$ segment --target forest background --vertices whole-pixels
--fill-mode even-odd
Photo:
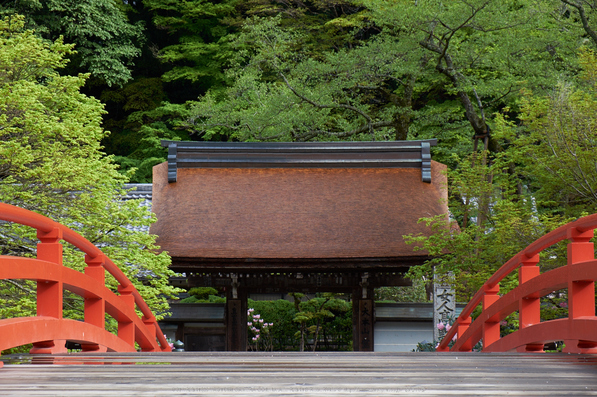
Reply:
[[[448,165],[450,219],[423,219],[435,232],[431,237],[405,236],[408,241],[439,256],[424,266],[410,270],[414,280],[431,280],[434,274],[452,278],[460,301],[466,301],[496,268],[535,239],[563,223],[597,210],[597,91],[596,28],[597,2],[574,0],[304,0],[191,0],[183,2],[174,0],[0,0],[0,17],[24,16],[22,29],[4,28],[5,44],[28,29],[64,58],[47,66],[59,76],[87,75],[77,82],[81,95],[94,100],[94,111],[103,132],[95,135],[109,164],[111,178],[118,181],[151,182],[151,167],[167,159],[159,140],[260,141],[410,140],[437,138],[433,159]],[[542,257],[542,271],[564,263],[560,245]],[[159,258],[159,280],[167,280],[167,259]],[[5,163],[11,151],[6,151],[11,138],[0,130]],[[47,75],[35,75],[36,86],[49,84]],[[130,216],[121,216],[118,225],[130,224]],[[21,51],[10,62],[21,62],[26,58]],[[12,192],[13,203],[28,197]],[[160,281],[164,294],[176,294]],[[41,205],[51,214],[56,203]],[[14,180],[0,174],[5,187]],[[69,48],[58,50],[57,39]]]

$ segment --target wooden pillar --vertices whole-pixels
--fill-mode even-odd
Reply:
[[[130,345],[134,347],[135,345],[135,326],[131,319],[123,318],[118,320],[118,337]],[[133,286],[132,284],[125,287],[121,286],[118,286],[118,291],[120,294],[120,299],[129,307],[134,310],[135,308],[135,302],[133,294]]]
[[[491,318],[484,322],[482,329],[482,334],[483,344],[484,348],[491,345],[492,343],[497,342],[500,338],[500,323],[493,318]],[[499,284],[497,284],[491,288],[488,286],[484,286],[484,293],[482,301],[483,311],[487,310],[492,304],[499,300]]]
[[[519,329],[523,329],[541,322],[540,309],[540,300],[541,296],[537,293],[519,298]],[[519,269],[519,286],[540,275],[540,269],[538,265],[540,259],[539,254],[529,258],[524,256],[521,262],[521,266]],[[544,343],[534,343],[518,347],[517,352],[544,352]]]
[[[52,317],[58,319],[62,319],[63,301],[63,287],[62,276],[59,281],[47,280],[37,280],[37,316]],[[55,263],[62,266],[62,257],[63,249],[60,241],[63,238],[61,229],[56,228],[49,232],[38,231],[37,236],[41,242],[37,246],[37,259]],[[33,343],[33,347],[30,351],[31,354],[47,354],[66,353],[66,340],[58,339],[57,340],[37,341]]]
[[[226,335],[226,351],[247,351],[247,293],[246,288],[241,287],[236,276],[232,275],[231,286],[226,289],[227,296],[225,313]]]
[[[374,352],[374,323],[375,319],[374,312],[374,308],[373,289],[368,287],[367,277],[369,276],[366,273],[362,276],[361,287],[353,290],[353,351],[363,351]]]
[[[86,296],[84,299],[84,318],[85,322],[96,326],[102,329],[105,329],[105,300],[100,297],[96,298],[94,297]],[[101,254],[96,257],[85,256],[85,261],[87,265],[85,269],[85,274],[105,286],[105,268],[104,270],[105,255]],[[86,352],[106,352],[107,348],[94,343],[82,343],[81,346],[82,350]]]
[[[568,303],[569,319],[573,320],[578,318],[595,316],[595,282],[590,277],[584,280],[580,280],[573,277],[573,273],[569,271],[568,288]],[[575,227],[568,231],[567,261],[569,266],[594,259],[594,244],[590,241],[594,236],[594,230],[589,230],[584,232],[578,231]],[[566,346],[562,351],[566,353],[597,353],[597,343],[590,341],[586,341],[573,339],[571,340],[563,340]]]

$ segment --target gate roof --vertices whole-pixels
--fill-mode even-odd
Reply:
[[[327,262],[353,260],[388,262],[421,258],[422,254],[404,243],[403,236],[410,233],[429,233],[426,227],[418,222],[419,218],[448,213],[447,202],[445,166],[430,159],[429,147],[435,144],[435,140],[424,141],[305,143],[219,143],[162,141],[169,149],[168,162],[154,166],[153,191],[153,209],[159,219],[150,230],[159,236],[157,243],[177,261],[192,263],[215,261],[241,262],[250,267],[252,263],[315,260]]]

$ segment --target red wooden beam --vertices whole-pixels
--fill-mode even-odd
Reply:
[[[455,324],[438,346],[438,351],[470,351],[479,340],[483,340],[483,351],[507,351],[515,349],[519,351],[542,351],[544,342],[564,340],[566,345],[565,352],[588,353],[597,353],[597,318],[595,314],[595,280],[597,280],[597,263],[594,259],[594,247],[590,240],[593,236],[593,229],[597,228],[597,213],[562,226],[539,239],[517,254],[496,271],[476,294],[462,312]],[[540,315],[539,298],[552,292],[568,287],[569,307],[569,318],[541,322]],[[541,251],[565,239],[569,240],[566,266],[541,274],[537,265]],[[504,338],[499,338],[499,322],[518,309],[520,329]],[[519,267],[519,286],[504,296],[498,297],[499,282]],[[483,301],[483,311],[470,326],[470,314]],[[451,348],[447,347],[456,334],[459,338]]]
[[[84,351],[135,351],[135,341],[145,351],[170,351],[170,348],[151,311],[131,282],[121,270],[93,244],[71,229],[38,214],[0,202],[0,219],[18,223],[36,228],[40,242],[37,247],[37,259],[8,256],[0,256],[0,279],[25,279],[37,281],[37,317],[29,317],[0,320],[0,351],[25,344],[33,343],[32,353],[54,353],[65,352],[65,340],[79,342]],[[62,295],[65,288],[84,298],[84,322],[66,319],[62,315]],[[63,266],[61,239],[69,242],[84,252],[87,266],[84,274]],[[105,314],[112,316],[119,324],[118,337],[105,330]],[[120,283],[117,295],[105,286],[105,271],[109,272]],[[140,319],[135,310],[135,305],[144,316]]]

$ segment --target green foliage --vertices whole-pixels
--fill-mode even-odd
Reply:
[[[109,115],[103,126],[114,133],[103,141],[108,153],[115,154],[115,162],[120,165],[120,172],[130,177],[132,182],[151,182],[153,166],[166,160],[167,150],[160,145],[160,140],[189,140],[193,138],[180,127],[189,118],[188,109],[184,104],[185,100],[194,99],[209,88],[217,89],[226,83],[222,70],[229,53],[227,36],[236,28],[223,21],[231,16],[238,1],[211,2],[200,0],[181,2],[165,0],[146,0],[132,3],[133,12],[129,12],[130,17],[146,23],[146,42],[134,81],[117,90],[103,90],[99,95],[107,104]]]
[[[458,169],[449,172],[452,220],[442,216],[421,219],[434,231],[431,236],[405,236],[406,242],[415,245],[414,250],[426,250],[433,258],[423,266],[410,268],[408,275],[415,280],[432,280],[434,272],[442,277],[452,273],[458,301],[467,301],[496,270],[514,255],[536,239],[565,222],[565,219],[537,213],[533,196],[528,192],[518,192],[518,175],[511,172],[512,160],[506,151],[494,156],[492,164],[483,164],[482,158],[488,154],[474,154],[465,159],[457,159]],[[500,284],[501,291],[506,292],[517,284],[515,274]],[[557,261],[557,248],[546,252],[545,266]],[[486,200],[492,204],[484,206],[479,198]],[[479,219],[483,219],[483,223],[478,223]]]
[[[188,108],[184,105],[176,105],[161,101],[165,96],[159,79],[141,79],[119,90],[105,90],[102,95],[102,100],[106,101],[109,107],[122,107],[125,112],[122,119],[109,119],[104,124],[105,128],[112,129],[119,132],[104,138],[102,142],[108,152],[115,153],[114,162],[120,166],[119,172],[130,177],[132,183],[150,183],[152,179],[152,167],[167,160],[167,148],[161,147],[161,140],[188,140],[189,136],[179,128],[183,121],[188,115]]]
[[[517,128],[513,123],[502,120],[501,126],[504,137],[511,142],[513,151],[521,165],[521,173],[528,178],[539,206],[555,213],[577,217],[584,214],[597,211],[597,177],[595,173],[597,132],[596,134],[597,120],[595,116],[597,109],[597,60],[593,51],[586,49],[582,49],[579,56],[582,67],[578,82],[560,82],[548,96],[540,96],[527,93],[521,100],[521,119],[525,128]]]
[[[121,85],[131,79],[132,60],[140,55],[139,45],[143,40],[143,24],[132,24],[128,21],[123,4],[113,0],[48,0],[43,2],[32,0],[0,1],[0,16],[17,14],[25,15],[27,26],[46,39],[53,40],[62,36],[67,43],[75,44],[77,51],[69,54],[74,66],[80,71],[86,71],[96,78],[108,85]]]
[[[225,80],[222,70],[223,63],[230,52],[227,43],[227,36],[234,29],[220,22],[224,19],[229,18],[233,15],[238,0],[229,0],[214,2],[199,0],[194,0],[183,2],[172,0],[145,0],[142,4],[153,13],[153,22],[157,28],[168,33],[172,38],[171,43],[160,50],[159,56],[161,60],[174,65],[172,69],[166,72],[162,77],[164,81],[183,80],[194,82],[198,80],[210,80],[211,84]]]
[[[295,141],[316,140],[375,140],[440,138],[433,157],[453,167],[458,165],[452,154],[465,158],[472,150],[471,136],[490,136],[489,148],[496,151],[498,143],[491,133],[495,113],[515,103],[519,90],[526,86],[540,91],[555,83],[561,74],[574,73],[576,62],[574,57],[581,27],[574,24],[568,29],[561,28],[567,22],[555,11],[559,8],[552,2],[519,1],[515,3],[488,1],[425,2],[372,0],[366,1],[288,2],[283,5],[263,0],[245,4],[245,13],[254,17],[244,19],[239,33],[229,43],[235,51],[227,71],[229,87],[213,89],[196,102],[189,118],[189,131],[202,139],[211,139]],[[331,25],[340,29],[327,38]]]
[[[407,236],[407,242],[421,244],[417,249],[425,249],[436,257],[425,266],[411,269],[411,277],[430,277],[434,269],[440,275],[454,274],[458,298],[467,301],[489,276],[516,253],[538,238],[561,225],[596,210],[594,192],[597,187],[593,172],[597,163],[595,155],[595,128],[597,59],[591,50],[581,49],[578,61],[582,68],[576,78],[559,82],[548,96],[524,91],[517,105],[517,119],[507,118],[507,107],[504,114],[496,114],[494,136],[501,151],[492,153],[475,153],[464,159],[455,159],[456,169],[449,171],[451,220],[440,217],[422,220],[435,230],[431,237]],[[541,256],[540,269],[545,271],[565,264],[566,243],[560,243],[544,251]],[[563,310],[549,298],[542,307],[552,308],[542,313],[547,317],[559,316]],[[518,284],[514,273],[500,285],[500,292],[506,292]]]
[[[293,304],[287,300],[265,301],[256,301],[249,299],[248,303],[248,307],[254,309],[256,314],[260,315],[264,322],[273,323],[270,333],[273,343],[273,351],[284,351],[290,348],[291,349],[297,344],[294,335],[296,331],[296,325],[292,322],[295,312]],[[250,346],[253,342],[250,337],[248,342]]]
[[[425,80],[432,81],[435,87],[441,84],[443,94],[460,102],[461,109],[475,134],[482,135],[490,133],[489,122],[493,112],[508,103],[520,87],[528,86],[537,87],[553,82],[561,69],[569,67],[568,58],[573,55],[576,48],[573,31],[561,29],[554,17],[554,5],[549,2],[524,1],[508,2],[480,0],[443,2],[439,1],[420,2],[405,0],[398,3],[385,0],[371,0],[363,2],[372,10],[373,18],[377,23],[399,35],[402,48],[409,48],[407,62],[418,63]],[[431,99],[430,104],[435,105]]]
[[[319,53],[315,56],[307,52],[309,36],[290,28],[282,28],[282,17],[254,18],[246,21],[242,34],[233,42],[238,54],[227,73],[233,84],[224,92],[210,92],[195,105],[190,121],[193,132],[208,139],[217,133],[238,140],[286,140],[301,141],[315,139],[385,139],[406,138],[412,90],[410,85],[399,84],[404,74],[410,71],[403,71],[400,52],[395,48],[397,40],[389,35],[371,40],[367,43],[353,48]]]
[[[168,268],[170,260],[166,253],[156,254],[155,236],[130,230],[148,227],[156,218],[137,200],[123,201],[125,178],[116,171],[116,166],[101,152],[100,141],[107,133],[100,127],[103,108],[99,101],[79,92],[88,76],[62,76],[56,71],[67,62],[66,57],[72,53],[72,46],[59,40],[52,43],[43,41],[30,30],[23,30],[24,17],[11,17],[0,21],[0,201],[36,211],[70,227],[101,248],[133,282],[146,301],[155,312],[167,312],[167,298],[175,295],[179,290],[168,285],[168,278],[174,274]],[[31,283],[13,279],[1,282],[0,318],[33,314],[35,295]],[[5,238],[0,246],[1,254],[34,256],[36,238],[32,229],[9,223],[0,225],[0,232]],[[85,267],[83,255],[68,244],[64,246],[64,264],[79,271]],[[111,289],[116,289],[116,281],[109,276],[106,283]],[[82,314],[73,301],[73,313]]]
[[[190,295],[198,299],[206,299],[211,295],[218,295],[218,291],[216,289],[209,287],[196,287],[192,288],[188,291],[189,295]]]
[[[190,296],[186,298],[180,300],[179,303],[225,303],[226,299],[219,296],[219,292],[215,289],[210,287],[193,287],[188,292]]]
[[[189,296],[178,301],[180,303],[225,303],[227,298],[220,297],[220,293],[217,289],[210,287],[194,287],[188,290]]]
[[[300,329],[294,335],[300,338],[299,350],[303,352],[307,340],[307,336],[311,335],[312,343],[312,350],[316,351],[318,346],[320,335],[323,335],[323,342],[327,347],[329,340],[327,335],[333,335],[333,343],[338,344],[338,349],[342,349],[342,345],[350,346],[350,340],[352,337],[352,317],[351,304],[342,299],[337,299],[337,294],[329,293],[323,293],[318,296],[307,301],[301,302],[302,294],[295,293],[293,296],[295,300],[295,308],[298,309],[293,319],[293,321],[299,324]],[[346,322],[348,316],[350,321]]]
[[[542,321],[547,321],[561,318],[565,318],[569,316],[568,307],[568,290],[562,290],[560,291],[555,291],[548,295],[541,298],[541,317]]]
[[[597,47],[597,34],[595,31],[595,26],[594,22],[597,9],[597,5],[594,3],[575,0],[561,0],[561,2],[556,0],[556,4],[561,4],[560,13],[562,19],[566,19],[571,21],[566,21],[568,26],[572,25],[576,27],[581,26],[588,37],[583,39],[584,43],[591,41],[593,47]]]
[[[396,287],[382,287],[375,289],[375,300],[385,302],[428,302],[424,280],[415,279],[412,286]]]
[[[225,297],[221,297],[217,295],[210,295],[205,298],[200,299],[195,296],[190,296],[186,298],[184,298],[178,301],[180,303],[223,303],[227,302]]]
[[[515,332],[519,330],[519,324],[518,313],[513,313],[508,316],[503,320],[501,321],[500,332],[500,336],[503,337],[511,333]],[[546,318],[542,317],[542,319],[547,320]]]
[[[269,331],[272,339],[274,351],[300,350],[300,327],[304,328],[306,335],[310,334],[314,337],[316,332],[315,328],[319,317],[321,322],[318,334],[319,341],[318,350],[344,350],[351,349],[352,331],[352,312],[350,303],[340,299],[315,298],[305,302],[300,302],[300,311],[293,303],[286,300],[268,301],[254,301],[249,299],[248,306],[254,309],[254,314],[260,315],[264,322],[274,323]],[[253,335],[249,335],[249,345],[256,343],[252,339]],[[303,316],[310,317],[304,321],[296,321]],[[322,303],[328,300],[324,308],[320,308]]]

